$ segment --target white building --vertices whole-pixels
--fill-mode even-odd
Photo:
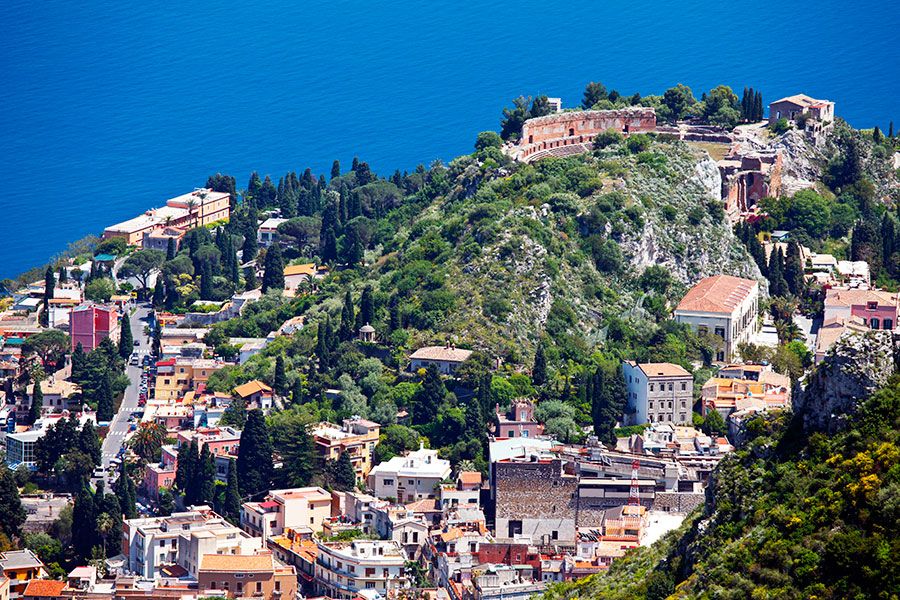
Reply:
[[[274,535],[280,535],[288,528],[298,531],[320,532],[324,521],[331,517],[331,494],[320,487],[306,487],[270,491],[263,502],[245,502],[241,507],[240,521],[242,529],[252,535],[266,539]]]
[[[289,219],[271,217],[267,219],[259,225],[257,233],[257,241],[260,246],[269,247],[277,240],[278,235],[277,230],[278,226],[287,221]]]
[[[374,495],[379,498],[393,498],[402,503],[411,502],[426,498],[434,498],[438,495],[440,483],[451,475],[450,461],[438,458],[436,450],[421,448],[418,451],[408,453],[405,457],[396,456],[389,460],[378,465],[371,470],[368,477],[368,486],[374,491]]]
[[[674,311],[675,321],[689,325],[700,334],[709,333],[720,339],[715,358],[718,363],[732,360],[739,344],[750,341],[751,337],[758,329],[758,307],[759,285],[757,281],[725,275],[718,275],[703,279],[691,288]]]
[[[123,547],[126,558],[126,569],[145,578],[155,579],[161,576],[163,567],[178,565],[186,570],[191,577],[197,578],[201,557],[210,554],[253,554],[263,547],[262,539],[253,537],[231,524],[207,506],[196,506],[185,512],[175,513],[166,517],[157,517],[126,519],[123,524]]]
[[[356,597],[361,590],[373,590],[386,597],[388,590],[394,590],[405,586],[407,581],[405,570],[406,555],[398,542],[391,540],[357,540],[350,542],[317,542],[318,556],[315,567],[315,581],[320,594],[335,599],[350,599]]]
[[[668,363],[652,363],[638,364],[632,361],[625,361],[622,366],[627,392],[625,423],[630,425],[665,422],[682,424],[689,423],[692,417],[693,391],[693,376],[679,365]]]

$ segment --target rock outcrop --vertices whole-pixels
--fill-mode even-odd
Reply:
[[[846,334],[837,341],[825,359],[808,378],[794,400],[794,411],[802,420],[804,429],[808,431],[820,431],[832,433],[843,429],[856,412],[859,404],[884,385],[896,370],[898,354],[898,340],[891,331],[880,330]]]

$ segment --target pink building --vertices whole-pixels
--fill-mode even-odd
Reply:
[[[70,330],[71,342],[73,351],[80,342],[85,352],[89,352],[96,348],[105,338],[112,337],[115,342],[118,338],[118,314],[116,308],[87,303],[74,308],[70,315]]]
[[[900,294],[879,290],[871,290],[836,288],[827,289],[824,305],[824,321],[825,325],[837,320],[848,322],[853,316],[863,320],[870,329],[881,329],[892,330],[897,326],[900,315]]]
[[[543,434],[544,426],[538,423],[534,417],[534,407],[532,403],[524,398],[512,403],[509,411],[505,414],[501,412],[499,406],[496,407],[495,437],[519,437],[534,438]]]
[[[159,490],[163,488],[172,488],[174,484],[176,473],[176,467],[168,465],[152,464],[146,467],[144,471],[143,488],[150,497],[154,500],[158,500],[159,496]]]

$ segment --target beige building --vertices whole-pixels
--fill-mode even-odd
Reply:
[[[274,535],[280,535],[287,529],[310,532],[320,532],[324,521],[331,517],[332,495],[318,486],[270,491],[263,502],[245,502],[241,507],[241,528],[249,534],[267,539]]]
[[[357,417],[343,420],[341,427],[332,423],[322,422],[315,426],[311,432],[320,455],[326,460],[337,460],[343,452],[348,453],[354,468],[358,484],[364,482],[372,467],[372,457],[380,436],[380,424]]]
[[[155,399],[176,399],[181,397],[190,390],[196,390],[201,384],[205,384],[213,373],[223,368],[227,363],[210,359],[198,359],[183,357],[179,357],[158,362],[155,389]]]
[[[294,567],[281,564],[270,552],[261,552],[256,554],[246,555],[220,555],[216,554],[204,555],[201,560],[198,576],[198,588],[209,593],[204,595],[218,597],[223,591],[226,598],[259,598],[265,600],[292,600],[296,597],[297,587],[297,574]]]
[[[719,339],[714,360],[718,362],[730,361],[735,355],[739,344],[747,342],[758,329],[758,308],[759,286],[758,281],[725,275],[718,275],[703,279],[691,288],[674,311],[674,317],[677,322],[687,324],[700,334],[711,334]]]
[[[379,593],[381,597],[387,597],[389,591],[405,587],[407,582],[405,572],[406,554],[398,542],[391,540],[355,540],[351,542],[318,542],[318,556],[315,567],[315,582],[319,593],[330,598],[347,600],[358,597],[363,590],[371,590]]]
[[[622,367],[627,390],[627,397],[624,422],[628,425],[665,422],[681,424],[691,422],[693,399],[693,376],[681,366],[670,363],[650,363],[640,364],[627,360]]]
[[[436,365],[441,374],[450,375],[455,373],[456,369],[470,357],[473,351],[469,350],[457,348],[450,344],[443,346],[429,346],[420,348],[410,355],[410,370],[415,371],[426,368],[430,365]]]
[[[797,94],[789,97],[782,98],[769,104],[769,125],[773,124],[782,118],[791,121],[796,121],[801,115],[805,115],[824,124],[834,123],[834,102],[812,98],[803,94]]]

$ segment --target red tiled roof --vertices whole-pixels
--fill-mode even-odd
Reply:
[[[725,275],[718,275],[703,279],[691,288],[678,305],[675,311],[730,313],[746,299],[757,286],[757,281]]]
[[[60,597],[62,591],[67,585],[66,581],[62,581],[39,579],[32,579],[27,585],[23,594],[24,597]]]

